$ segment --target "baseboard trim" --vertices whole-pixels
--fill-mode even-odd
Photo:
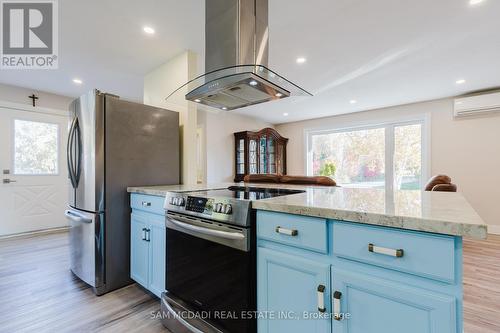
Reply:
[[[66,227],[59,227],[47,229],[33,231],[21,233],[5,235],[0,236],[0,240],[16,238],[22,238],[35,236],[39,235],[43,235],[57,233],[66,232],[70,229],[67,225]]]
[[[488,232],[489,234],[500,235],[500,225],[488,225]]]

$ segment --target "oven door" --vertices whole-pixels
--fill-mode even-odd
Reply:
[[[250,312],[256,310],[256,294],[255,285],[256,277],[255,248],[251,241],[252,236],[250,229],[231,226],[216,222],[168,212],[166,219],[167,230],[166,253],[167,260],[166,287],[169,293],[188,304],[190,311],[199,311],[210,323],[226,332],[256,332],[255,320],[243,318]]]

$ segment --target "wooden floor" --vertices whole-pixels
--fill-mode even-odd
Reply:
[[[0,241],[0,332],[150,332],[166,332],[159,320],[153,317],[159,310],[159,300],[151,296],[135,284],[96,298],[89,287],[71,275],[69,268],[67,232],[40,236],[4,240]],[[490,236],[487,241],[464,241],[464,301],[465,333],[500,333],[500,236]]]
[[[61,233],[18,239],[0,240],[0,332],[116,332],[167,332],[159,320],[151,318],[159,309],[159,300],[151,296],[135,284],[96,298],[88,286],[76,278],[69,270],[68,234]]]
[[[496,235],[490,235],[486,241],[464,241],[464,328],[465,333],[500,333],[500,236]]]

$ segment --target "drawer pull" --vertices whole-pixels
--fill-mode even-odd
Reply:
[[[342,293],[338,291],[335,291],[333,297],[333,311],[334,319],[338,321],[339,321],[342,319],[341,310],[341,299]]]
[[[399,258],[404,256],[404,249],[393,249],[376,246],[374,244],[370,243],[369,245],[368,243],[368,251],[373,253],[377,253],[391,256]]]
[[[146,236],[147,230],[146,228],[142,228],[142,240],[146,240]]]
[[[324,285],[319,285],[317,289],[318,305],[318,311],[324,313],[326,310],[324,302],[324,295],[325,289],[326,289]]]
[[[151,206],[151,202],[149,202],[143,201],[142,204],[142,206],[147,207]]]
[[[295,229],[289,229],[283,228],[279,226],[277,226],[275,230],[276,230],[277,233],[290,236],[296,236],[298,235],[298,231]]]

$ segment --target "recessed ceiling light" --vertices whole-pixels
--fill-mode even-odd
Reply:
[[[144,26],[143,29],[144,32],[148,34],[154,34],[155,32],[155,31],[152,27],[148,26]]]
[[[252,86],[255,86],[259,83],[257,81],[253,80],[248,83]]]
[[[227,107],[223,107],[220,109],[224,110],[227,110]]]
[[[83,83],[81,79],[75,78],[72,80],[75,84],[79,84],[79,85]]]
[[[202,101],[199,99],[195,99],[194,102],[199,103]]]
[[[357,102],[357,100],[350,100],[350,104],[356,104]]]
[[[483,0],[470,0],[469,3],[469,4],[473,6],[476,5],[480,4],[481,3],[485,1]]]
[[[290,114],[286,113],[283,113],[283,116],[288,116]]]
[[[464,79],[460,79],[456,81],[456,84],[463,84],[467,81]]]
[[[306,62],[306,58],[302,57],[298,57],[296,60],[296,63],[301,64],[305,63]]]
[[[274,95],[277,97],[281,97],[284,95],[282,93],[278,92]]]

